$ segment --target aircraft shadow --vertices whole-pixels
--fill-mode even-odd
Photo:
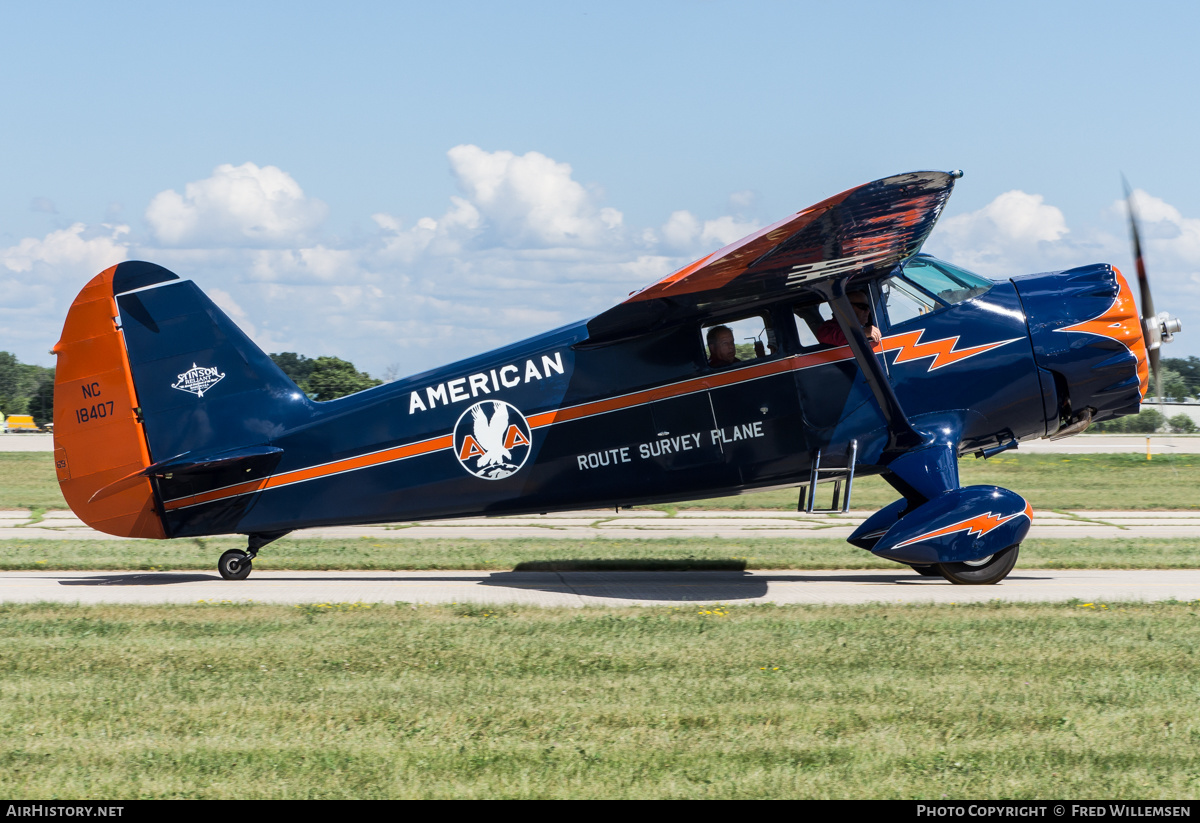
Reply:
[[[161,573],[131,573],[74,579],[64,579],[57,581],[60,586],[129,586],[133,585],[144,586],[165,585],[221,579],[216,574],[174,573],[165,572]]]
[[[215,581],[221,581],[219,574],[211,573],[162,572],[158,573],[130,573],[90,577],[82,579],[60,579],[57,584],[64,586],[150,586]],[[320,572],[293,571],[296,582],[308,583],[317,582],[335,582],[339,583],[359,581],[366,582],[472,582],[473,578],[456,576],[451,577],[409,576],[404,572],[397,572],[395,577],[366,576],[362,577],[343,576],[333,577],[322,577]],[[478,573],[482,579],[493,572],[483,571]],[[240,581],[228,581],[235,585]]]
[[[428,576],[399,572],[386,576],[347,576],[327,577],[318,572],[295,571],[295,582],[307,584],[326,581],[342,584],[359,580],[365,583],[439,582],[590,597],[652,602],[729,602],[760,599],[766,596],[771,584],[838,583],[859,585],[952,586],[941,578],[921,577],[906,571],[893,572],[816,574],[784,571],[765,575],[755,575],[741,570],[633,571],[626,569],[586,570],[479,572],[475,575]],[[60,586],[122,586],[145,587],[220,581],[216,573],[150,572],[146,573],[122,573],[58,579]],[[1012,582],[1045,579],[1042,575],[1017,572],[1008,578]]]
[[[537,573],[516,571],[495,573],[479,581],[479,585],[572,594],[584,597],[609,598],[631,600],[686,602],[755,600],[766,596],[771,583],[841,583],[859,585],[954,586],[943,578],[924,577],[905,571],[865,574],[808,574],[801,572],[787,572],[765,575],[734,571],[651,572],[610,571],[546,572]],[[1038,579],[1013,574],[1010,579]]]

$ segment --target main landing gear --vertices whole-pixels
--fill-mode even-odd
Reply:
[[[228,580],[242,580],[249,576],[252,569],[252,563],[261,548],[287,534],[289,530],[249,534],[247,551],[235,549],[224,552],[218,562],[218,571],[222,578]]]
[[[998,583],[1012,571],[1017,560],[1020,544],[1016,544],[979,560],[957,563],[952,563],[921,565],[912,565],[913,569],[922,576],[935,577],[940,575],[950,582],[959,585],[986,585]]]

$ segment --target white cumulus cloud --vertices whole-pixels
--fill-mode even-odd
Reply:
[[[226,164],[218,166],[210,177],[187,184],[183,195],[172,189],[161,192],[152,199],[145,216],[159,242],[172,247],[283,247],[301,242],[323,222],[328,208],[322,202],[306,196],[299,185],[289,174],[274,166],[262,167],[249,162],[237,166]]]
[[[1160,258],[1158,262],[1167,264],[1174,268],[1187,268],[1193,271],[1200,270],[1200,218],[1187,218],[1175,207],[1141,190],[1136,190],[1133,195],[1143,242],[1148,258],[1151,253]],[[1125,200],[1119,200],[1112,204],[1110,212],[1123,220],[1127,219]]]
[[[91,232],[84,223],[76,223],[67,228],[52,232],[41,238],[25,238],[12,247],[0,250],[0,265],[14,272],[29,272],[40,265],[56,276],[87,274],[93,276],[108,267],[128,259],[128,242],[122,238],[129,233],[129,226],[101,226],[102,233]]]
[[[760,225],[739,216],[703,217],[682,209],[669,216],[664,225],[628,227],[621,211],[603,201],[601,192],[574,179],[572,166],[535,151],[519,154],[460,144],[446,154],[454,182],[444,213],[404,219],[383,212],[370,215],[375,231],[351,243],[321,233],[327,209],[283,169],[250,163],[218,166],[209,177],[158,193],[144,210],[149,232],[78,225],[0,250],[0,284],[12,283],[8,298],[0,294],[0,319],[8,323],[6,340],[30,340],[29,352],[46,352],[77,289],[102,268],[129,258],[150,260],[198,283],[264,350],[344,357],[374,374],[410,375],[599,313],[674,270],[753,231]],[[730,197],[739,212],[753,200],[743,191]],[[52,274],[75,288],[55,287],[48,278]]]
[[[672,213],[660,229],[662,240],[666,248],[681,254],[698,257],[723,247],[750,234],[760,228],[762,224],[727,215],[702,221],[686,209]]]
[[[572,168],[535,151],[520,155],[507,151],[488,152],[474,145],[459,145],[448,152],[452,172],[459,188],[490,230],[492,243],[512,247],[596,246],[612,240],[624,221],[621,212],[609,207],[599,207],[584,186],[572,178]]]
[[[1047,250],[1067,236],[1069,231],[1063,213],[1056,207],[1045,203],[1043,196],[1016,190],[1001,194],[980,210],[943,219],[936,228],[937,247],[948,250],[947,258],[985,275],[998,276],[1034,270],[1026,268],[1031,260],[1045,259]]]

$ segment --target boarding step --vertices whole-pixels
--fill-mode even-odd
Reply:
[[[845,513],[849,511],[857,458],[857,440],[850,440],[846,454],[845,467],[821,468],[823,449],[817,449],[810,454],[812,459],[809,483],[801,493],[797,510],[807,513]],[[818,485],[833,483],[832,503],[829,508],[817,508],[815,499]],[[842,495],[843,483],[845,487]]]

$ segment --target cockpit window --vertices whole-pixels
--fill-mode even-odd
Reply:
[[[953,265],[921,254],[909,260],[903,267],[903,276],[931,293],[947,304],[952,305],[973,298],[986,292],[994,285],[992,282]]]
[[[926,255],[921,255],[906,261],[900,274],[887,278],[882,284],[884,304],[890,326],[895,326],[915,318],[976,297],[988,291],[994,284],[988,280],[965,270]]]

